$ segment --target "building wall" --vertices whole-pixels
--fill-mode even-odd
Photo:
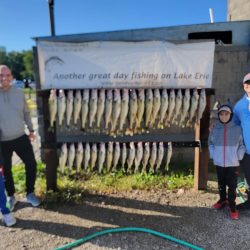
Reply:
[[[248,0],[228,0],[228,21],[235,21],[246,20],[250,20],[250,1]]]

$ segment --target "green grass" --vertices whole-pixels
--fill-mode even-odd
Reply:
[[[193,188],[193,175],[190,167],[183,164],[175,168],[167,175],[145,174],[124,175],[121,171],[100,176],[94,173],[77,174],[75,173],[67,174],[63,175],[58,172],[57,182],[58,192],[46,192],[45,167],[43,163],[38,163],[38,167],[36,185],[36,193],[40,196],[45,198],[47,202],[71,202],[69,201],[80,202],[86,193],[109,193],[122,191],[139,190],[171,190],[181,188]],[[25,174],[23,165],[18,165],[13,167],[13,174],[17,193],[24,194],[25,190]]]

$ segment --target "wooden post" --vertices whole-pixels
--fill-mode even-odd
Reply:
[[[197,190],[199,189],[199,180],[200,170],[199,166],[200,162],[200,149],[199,147],[195,147],[194,156],[194,189]],[[200,141],[200,124],[195,124],[195,141]]]

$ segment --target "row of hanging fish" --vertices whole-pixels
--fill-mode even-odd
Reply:
[[[98,174],[113,172],[115,172],[120,169],[129,174],[142,172],[143,173],[151,172],[152,173],[163,171],[164,172],[169,170],[169,165],[172,155],[172,142],[165,143],[161,142],[157,143],[155,142],[151,143],[147,142],[144,143],[140,142],[137,143],[131,142],[129,144],[116,142],[100,143],[84,143],[79,142],[76,146],[74,143],[67,145],[66,143],[62,144],[59,159],[59,169],[63,174],[67,168],[67,172],[74,170],[79,173],[85,171],[97,172]]]
[[[150,129],[163,129],[175,125],[182,127],[191,127],[201,119],[206,106],[206,96],[205,89],[202,89],[199,94],[197,89],[174,90],[160,89],[106,89],[100,89],[68,90],[66,94],[63,89],[57,90],[51,89],[49,99],[49,113],[50,127],[54,126],[55,121],[59,127],[64,126],[70,127],[73,126],[79,127],[84,131],[99,132],[111,135],[122,135],[126,134],[131,135],[144,132]]]

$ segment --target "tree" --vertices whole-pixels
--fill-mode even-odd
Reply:
[[[31,50],[27,50],[29,51],[23,51],[23,62],[24,70],[20,73],[23,79],[28,79],[32,80],[34,79],[33,66],[33,54]]]

